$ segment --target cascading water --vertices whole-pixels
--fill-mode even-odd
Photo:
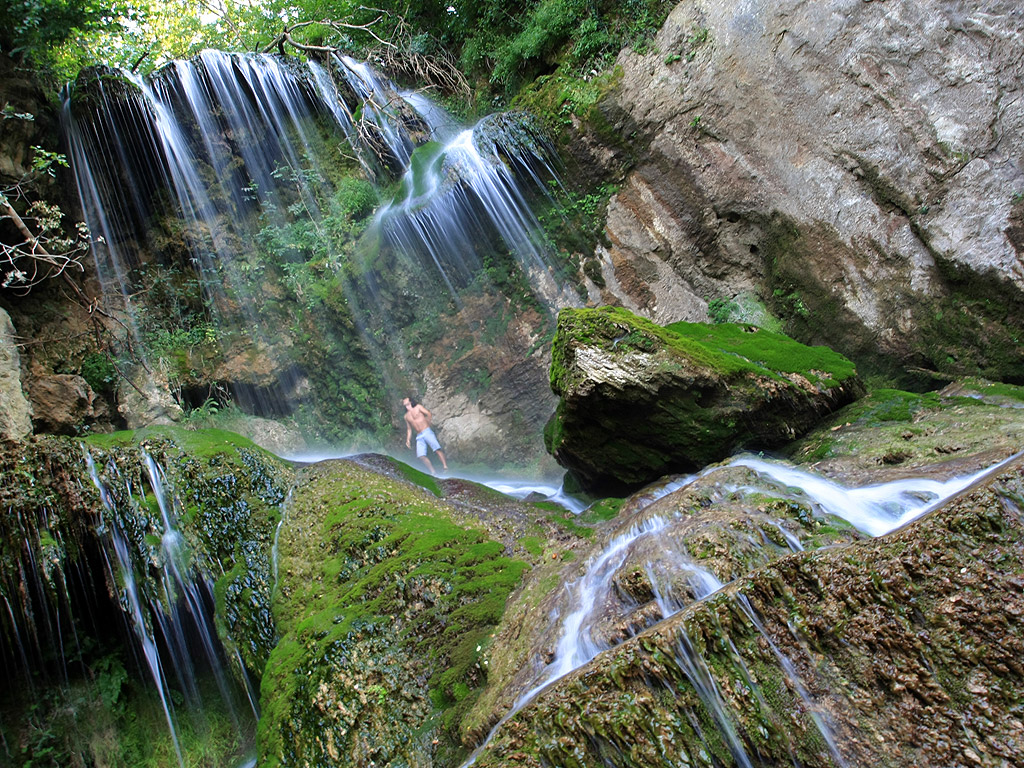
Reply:
[[[358,426],[385,389],[396,392],[420,364],[409,358],[408,324],[458,310],[467,290],[487,292],[487,260],[507,254],[532,284],[538,303],[552,309],[579,301],[558,285],[527,198],[546,194],[546,182],[556,177],[544,144],[522,120],[496,115],[467,130],[421,94],[401,91],[366,65],[341,56],[307,64],[274,56],[239,56],[207,51],[193,60],[173,62],[148,80],[102,69],[74,86],[64,108],[64,125],[79,191],[96,244],[97,267],[108,298],[119,295],[133,321],[132,352],[148,366],[144,353],[189,328],[189,354],[220,354],[219,373],[243,410],[260,415],[287,416],[300,404],[331,398]],[[387,191],[370,192],[365,178],[385,184],[394,178],[398,190],[369,221],[374,196],[391,197]],[[260,375],[240,376],[232,358],[262,359]],[[293,343],[290,335],[308,336],[315,330],[324,352]],[[338,380],[363,381],[347,395],[334,393]],[[187,399],[189,374],[178,374],[180,398]],[[309,378],[326,354],[332,367]],[[169,276],[155,278],[154,266]]]
[[[202,577],[197,577],[182,536],[175,526],[174,497],[167,494],[162,470],[152,457],[143,452],[151,490],[161,517],[148,526],[162,531],[158,551],[154,554],[138,539],[143,527],[131,534],[125,530],[124,521],[138,520],[138,511],[146,508],[144,488],[134,488],[131,480],[124,480],[125,501],[119,502],[101,477],[92,456],[86,452],[89,473],[107,513],[104,525],[113,557],[107,560],[111,581],[119,585],[124,614],[136,638],[143,661],[160,699],[179,766],[185,766],[179,736],[179,714],[175,710],[173,690],[183,694],[191,718],[202,717],[204,704],[200,692],[199,677],[208,672],[215,678],[223,705],[233,722],[241,745],[250,744],[253,739],[252,729],[259,713],[240,658],[237,658],[245,694],[252,711],[246,715],[238,710],[239,686],[226,668],[224,650],[213,627],[211,589]],[[152,574],[152,559],[156,555],[161,566],[159,578],[144,589],[137,577],[137,573]],[[168,660],[177,686],[172,686],[168,670]],[[108,467],[109,471],[119,476],[115,467]],[[126,501],[130,509],[119,509]]]
[[[612,589],[612,579],[625,561],[627,549],[649,534],[657,533],[657,557],[644,564],[662,619],[716,593],[724,585],[711,572],[696,563],[664,534],[670,523],[661,517],[648,516],[642,524],[633,524],[626,533],[614,538],[590,563],[581,579],[568,589],[575,607],[560,621],[560,636],[553,661],[541,670],[537,683],[518,699],[510,711],[500,719],[464,766],[472,765],[503,725],[555,681],[577,669],[614,644],[595,640],[590,632],[604,606],[601,597]],[[941,481],[917,477],[859,488],[847,488],[796,467],[746,456],[637,494],[632,519],[644,518],[643,511],[656,501],[730,467],[745,467],[789,489],[789,493],[809,499],[821,512],[845,519],[870,536],[882,535],[919,517],[1021,455],[1016,455],[978,472]],[[738,765],[753,765],[706,661],[681,624],[676,660],[694,687]],[[793,690],[797,693],[837,766],[847,765],[827,717],[810,695],[793,665],[770,636],[744,595],[733,598],[756,631],[762,635]],[[694,599],[672,591],[680,572],[688,583]],[[783,532],[787,546],[796,553],[804,547],[776,521],[771,522]],[[727,486],[730,493],[757,493],[761,490],[753,485]],[[762,694],[749,671],[745,671],[748,687],[763,702]],[[742,657],[733,649],[737,667],[746,670]],[[699,722],[692,720],[696,733],[701,734]],[[790,627],[798,643],[799,635]],[[800,765],[794,754],[793,765]]]
[[[880,536],[908,523],[1016,457],[1011,457],[1000,463],[972,474],[941,481],[924,478],[910,478],[856,488],[847,488],[814,474],[785,464],[767,461],[748,456],[740,456],[728,465],[747,467],[762,475],[785,485],[798,489],[824,512],[845,519],[860,530],[872,536]]]

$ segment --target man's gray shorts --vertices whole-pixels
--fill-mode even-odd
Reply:
[[[428,445],[432,450],[436,451],[441,450],[440,444],[432,429],[428,427],[416,435],[416,453],[417,457],[423,457],[427,455],[427,449]]]

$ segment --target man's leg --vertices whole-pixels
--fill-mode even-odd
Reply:
[[[447,471],[448,467],[445,456],[442,450],[438,449],[435,452],[436,454],[441,460],[444,470]]]
[[[419,433],[416,438],[416,455],[423,461],[431,475],[435,474],[434,469],[430,460],[427,441],[423,433]]]

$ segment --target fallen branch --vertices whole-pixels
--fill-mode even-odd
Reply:
[[[318,25],[327,27],[339,32],[343,30],[353,30],[366,32],[382,45],[394,47],[394,44],[380,37],[371,28],[383,19],[383,15],[379,15],[375,20],[364,24],[353,24],[336,20],[304,21],[285,27],[281,34],[261,51],[267,54],[275,49],[283,50],[283,45],[287,43],[298,50],[305,52],[330,53],[337,53],[338,48],[333,46],[312,45],[298,42],[293,36],[293,31],[313,25]]]
[[[373,20],[362,24],[356,24],[330,19],[317,21],[309,20],[286,26],[280,34],[263,49],[264,54],[276,50],[284,54],[286,45],[308,54],[337,54],[340,49],[334,46],[303,43],[295,38],[294,33],[298,30],[314,25],[326,27],[336,32],[349,31],[359,31],[368,33],[380,45],[370,51],[368,57],[380,65],[382,69],[392,75],[398,74],[410,79],[420,81],[449,93],[457,94],[469,98],[472,92],[469,83],[458,68],[454,59],[448,53],[433,55],[417,53],[410,44],[411,36],[403,19],[399,19],[389,39],[382,38],[374,29],[389,14],[381,9],[360,7],[378,14]],[[405,41],[400,44],[395,42],[396,38]]]

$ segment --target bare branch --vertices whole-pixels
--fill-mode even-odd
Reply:
[[[335,31],[352,30],[365,32],[380,44],[370,52],[367,58],[374,61],[391,76],[399,76],[426,83],[431,87],[467,98],[471,96],[471,87],[451,55],[443,51],[438,54],[424,54],[416,52],[411,44],[412,35],[404,20],[400,16],[388,39],[383,38],[373,29],[386,18],[392,18],[391,14],[380,9],[361,6],[361,10],[369,10],[378,14],[373,20],[360,25],[331,19],[302,21],[285,27],[281,33],[263,49],[264,54],[277,49],[283,54],[286,45],[305,53],[336,54],[339,48],[328,45],[316,45],[299,42],[294,35],[295,31],[314,25],[326,27]]]
[[[79,261],[88,251],[90,245],[87,231],[81,223],[78,227],[76,235],[72,237],[64,235],[60,228],[60,219],[63,215],[59,208],[40,201],[30,203],[23,217],[13,206],[8,196],[12,192],[20,197],[21,189],[17,185],[0,193],[0,221],[9,220],[23,239],[19,243],[0,242],[0,272],[4,273],[0,287],[12,289],[20,295],[26,295],[34,286],[47,279],[63,275],[67,269],[85,270]]]
[[[295,40],[292,33],[296,30],[313,25],[317,25],[327,27],[337,32],[344,30],[353,30],[366,32],[383,46],[393,46],[393,44],[381,37],[371,28],[382,20],[383,15],[379,15],[373,21],[362,24],[353,24],[336,20],[310,20],[299,22],[285,27],[280,35],[262,50],[266,53],[280,47],[285,43],[299,50],[306,52],[335,53],[339,50],[333,46],[320,46],[301,43]]]

